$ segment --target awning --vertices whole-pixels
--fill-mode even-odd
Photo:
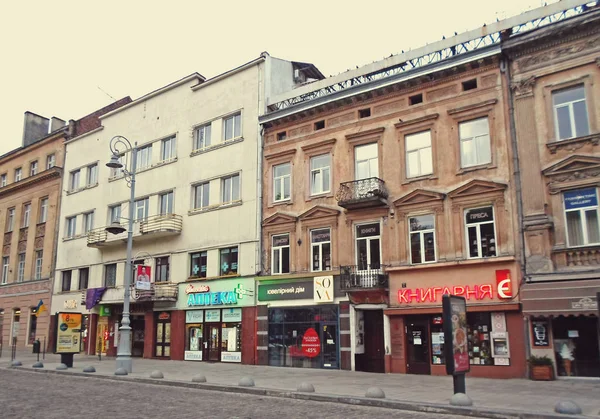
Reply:
[[[524,284],[520,292],[521,300],[523,304],[523,313],[527,315],[543,316],[574,315],[598,315],[598,306],[597,295],[600,291],[600,279],[593,279],[591,280],[580,280],[560,281],[529,283]]]

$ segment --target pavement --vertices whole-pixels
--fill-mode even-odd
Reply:
[[[75,355],[74,366],[62,374],[83,375],[84,366],[93,366],[96,370],[93,377],[109,379],[118,379],[183,387],[202,387],[206,389],[294,398],[307,398],[317,401],[331,401],[359,405],[365,405],[408,410],[481,417],[563,418],[568,416],[554,413],[554,406],[560,401],[572,401],[581,407],[583,415],[600,419],[600,379],[563,379],[547,382],[522,379],[500,379],[466,378],[467,395],[473,400],[473,408],[461,408],[449,405],[453,393],[452,378],[447,376],[431,376],[392,374],[382,374],[336,370],[308,369],[183,361],[168,361],[133,358],[133,373],[125,377],[114,377],[115,359],[103,357],[100,362],[97,357]],[[53,354],[46,354],[43,371],[55,373],[61,357]],[[16,359],[23,363],[23,369],[34,371],[35,356],[29,353],[18,353]],[[378,387],[385,392],[385,399],[366,398],[365,393],[369,387]],[[298,385],[303,382],[314,385],[315,393],[296,393]],[[253,389],[237,386],[242,377],[251,377],[256,385]],[[204,374],[207,384],[192,383],[192,377]],[[150,378],[150,374],[156,370],[161,371],[165,377],[159,380]],[[10,357],[3,356],[0,360],[0,367],[9,367]]]

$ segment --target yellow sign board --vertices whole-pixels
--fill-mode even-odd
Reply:
[[[58,313],[57,318],[56,349],[55,353],[80,353],[80,334],[82,323],[82,313]]]

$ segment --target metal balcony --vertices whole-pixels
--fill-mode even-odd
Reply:
[[[151,234],[155,237],[156,235],[163,236],[165,235],[180,234],[182,230],[182,216],[175,214],[163,214],[148,217],[140,222],[140,234],[145,235]]]
[[[133,241],[141,241],[150,238],[154,238],[166,236],[177,235],[182,232],[182,216],[175,214],[162,214],[148,217],[133,223]],[[107,233],[105,226],[88,231],[87,236],[87,247],[101,247],[127,244],[127,231],[116,235]]]
[[[151,283],[149,290],[132,289],[132,296],[135,300],[139,302],[146,301],[161,301],[176,302],[178,295],[178,284],[166,283]]]
[[[340,272],[341,288],[343,291],[370,290],[384,289],[388,287],[388,274],[384,272],[384,265],[371,266],[366,264],[362,265],[340,266]]]
[[[387,206],[388,192],[384,181],[376,177],[362,179],[340,184],[340,187],[336,194],[338,205],[347,209],[356,209],[383,206]]]

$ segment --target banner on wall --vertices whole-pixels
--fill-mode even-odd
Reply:
[[[143,265],[136,265],[136,275],[135,288],[141,290],[151,290],[151,267]]]

